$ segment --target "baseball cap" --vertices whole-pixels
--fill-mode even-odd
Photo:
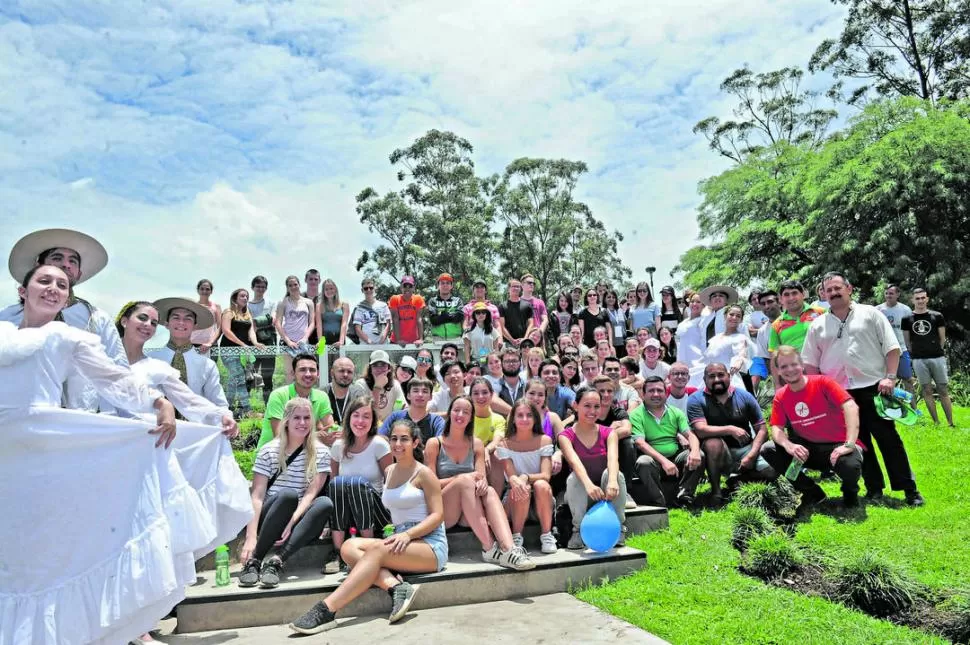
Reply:
[[[371,365],[382,362],[390,365],[391,363],[388,353],[384,350],[374,350],[370,355],[369,364]]]
[[[487,288],[487,284],[483,279],[479,278],[473,282],[473,286],[478,286],[480,285]]]
[[[644,347],[652,347],[657,349],[661,349],[661,344],[658,339],[653,338],[649,338],[644,342]]]
[[[416,285],[415,284],[415,280],[413,276],[404,276],[401,281],[401,285],[409,284],[412,286]]]
[[[415,372],[417,368],[417,363],[415,358],[411,356],[403,356],[398,363],[398,367],[409,369],[413,372]]]
[[[483,310],[485,311],[489,311],[488,306],[483,302],[477,302],[473,307],[473,311],[479,311]]]
[[[443,273],[438,276],[438,277],[436,281],[437,282],[445,281],[454,282],[454,280],[450,273]]]

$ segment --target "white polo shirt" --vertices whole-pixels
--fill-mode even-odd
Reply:
[[[819,368],[821,373],[832,378],[846,389],[855,389],[874,385],[886,376],[886,355],[891,351],[901,349],[887,318],[873,306],[851,302],[849,313],[844,323],[836,316],[830,312],[816,318],[808,329],[802,351],[803,363]],[[842,332],[839,338],[840,327]]]

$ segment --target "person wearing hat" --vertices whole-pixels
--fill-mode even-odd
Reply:
[[[220,380],[217,364],[199,353],[194,347],[190,339],[192,333],[198,328],[209,328],[214,322],[211,311],[207,307],[186,298],[170,297],[156,300],[153,304],[158,313],[159,324],[167,328],[169,332],[169,340],[165,347],[153,353],[153,357],[163,361],[179,371],[180,377],[194,393],[206,399],[216,406],[228,409],[228,402]]]
[[[71,288],[70,299],[59,315],[61,320],[73,327],[96,334],[100,339],[106,354],[119,366],[128,366],[126,355],[112,317],[74,294],[74,287],[91,278],[105,268],[108,258],[105,248],[93,237],[77,231],[66,229],[45,229],[25,235],[13,247],[8,258],[8,269],[19,285],[30,270],[39,265],[52,265],[61,268],[68,277]],[[65,385],[62,400],[66,407],[96,412],[99,407],[98,395],[93,386],[82,378],[71,376]],[[19,325],[23,322],[24,310],[23,304],[14,304],[0,311],[0,320]]]
[[[391,314],[393,333],[393,341],[403,346],[410,344],[420,347],[423,342],[424,337],[423,314],[425,306],[424,298],[420,295],[415,293],[415,280],[413,276],[404,276],[401,281],[402,289],[402,294],[396,294],[391,297],[388,304]]]
[[[464,301],[459,295],[453,293],[454,278],[448,273],[441,273],[437,280],[437,290],[436,295],[427,300],[426,307],[432,338],[436,342],[455,340],[461,337],[463,332],[462,324],[464,319],[463,309]]]
[[[401,385],[403,390],[407,395],[407,383],[414,377],[417,367],[417,362],[415,358],[411,356],[402,356],[396,367],[395,375],[397,380]]]
[[[713,285],[704,289],[693,297],[693,301],[705,308],[697,320],[693,320],[678,330],[678,360],[690,365],[691,377],[690,385],[699,388],[704,386],[703,370],[709,361],[704,357],[711,339],[725,330],[726,326],[725,314],[727,305],[737,302],[738,294],[736,290],[726,285]]]
[[[464,351],[464,360],[466,364],[476,361],[480,361],[493,351],[498,351],[502,345],[501,337],[487,305],[482,302],[478,302],[473,305],[473,318],[471,326],[463,335]]]
[[[807,468],[822,471],[833,469],[840,479],[844,506],[853,507],[858,505],[859,480],[862,468],[864,446],[859,440],[859,408],[847,391],[829,377],[820,375],[807,376],[798,350],[794,347],[781,345],[772,357],[776,370],[785,384],[776,391],[773,401],[770,422],[771,440],[762,445],[761,454],[776,473],[785,473],[794,458],[798,460]],[[802,507],[821,502],[826,496],[822,488],[802,471],[792,482],[795,489],[802,493]]]
[[[645,341],[639,365],[639,376],[644,379],[650,376],[658,376],[665,380],[670,372],[670,365],[661,360],[661,343],[656,338],[650,338]]]
[[[880,499],[885,482],[873,445],[873,439],[879,445],[892,490],[904,490],[906,503],[921,507],[925,502],[917,487],[905,447],[893,421],[879,416],[874,399],[877,394],[891,395],[895,387],[901,348],[888,319],[875,307],[851,301],[852,286],[841,272],[829,272],[822,279],[830,310],[812,322],[805,336],[801,357],[807,374],[823,374],[832,378],[846,389],[858,405],[860,420],[859,438],[866,448],[862,469],[867,499]]]
[[[474,307],[476,303],[484,303],[488,308],[491,314],[493,322],[500,335],[504,336],[500,318],[500,313],[498,307],[489,301],[487,297],[487,284],[483,279],[479,278],[474,281],[472,287],[472,298],[463,308],[464,319],[462,328],[466,331],[471,328],[473,320]]]
[[[357,398],[367,396],[372,396],[378,413],[378,425],[384,421],[393,411],[404,407],[405,399],[401,386],[395,379],[389,354],[384,350],[374,350],[370,355],[369,362],[363,376],[355,381],[348,390],[348,400],[352,401]]]

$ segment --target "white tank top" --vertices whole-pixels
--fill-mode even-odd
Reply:
[[[428,518],[428,511],[424,491],[413,485],[412,481],[423,466],[418,466],[410,479],[400,486],[391,489],[385,485],[382,495],[382,502],[390,513],[392,521],[395,525],[411,522],[420,522]]]

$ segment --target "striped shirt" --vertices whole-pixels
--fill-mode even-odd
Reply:
[[[305,475],[306,461],[307,457],[305,449],[287,466],[285,471],[278,476],[268,492],[278,492],[282,490],[293,490],[302,496],[305,492],[308,486]],[[279,456],[280,438],[275,438],[267,443],[261,448],[253,465],[253,473],[263,475],[269,479],[275,475],[280,467]],[[329,473],[331,457],[329,449],[323,444],[319,442],[315,442],[317,468],[316,473]]]
[[[825,314],[825,310],[809,305],[805,305],[801,314],[796,318],[783,311],[779,317],[772,323],[768,345],[769,352],[775,352],[780,346],[785,345],[791,346],[800,351],[804,344],[806,334],[813,321],[820,316]]]

